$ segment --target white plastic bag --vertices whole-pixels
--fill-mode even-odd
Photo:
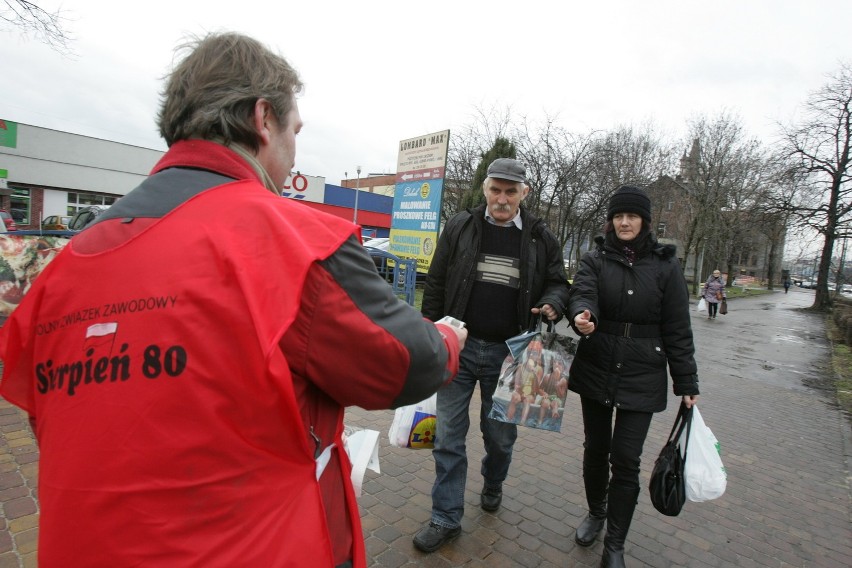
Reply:
[[[356,498],[361,495],[364,476],[367,468],[377,473],[381,473],[378,453],[379,445],[379,432],[375,430],[345,427],[343,440],[345,449],[352,465],[351,478]]]
[[[718,498],[725,492],[726,486],[727,474],[721,459],[719,442],[704,422],[696,404],[692,409],[693,417],[684,470],[687,499],[694,502],[701,502]]]
[[[389,430],[389,442],[392,446],[416,449],[433,449],[434,443],[436,420],[436,408],[437,392],[427,399],[418,403],[401,407],[396,409],[393,421]]]
[[[699,312],[703,312],[707,310],[707,306],[704,297],[702,297],[699,301],[697,305],[697,311]]]

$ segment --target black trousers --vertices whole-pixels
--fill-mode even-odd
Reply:
[[[719,305],[719,303],[707,302],[708,310],[708,316],[713,317],[717,314]]]
[[[584,471],[597,471],[605,473],[609,464],[612,471],[609,481],[610,494],[614,488],[638,494],[639,486],[640,460],[645,441],[654,413],[623,410],[615,410],[615,420],[613,424],[613,408],[584,397],[581,400],[585,434],[584,453]]]

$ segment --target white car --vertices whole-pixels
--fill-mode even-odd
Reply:
[[[378,237],[363,241],[363,246],[375,248],[380,250],[387,251],[389,246],[389,238]]]

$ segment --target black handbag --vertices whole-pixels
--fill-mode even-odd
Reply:
[[[650,495],[653,506],[661,513],[668,516],[677,516],[680,512],[685,501],[685,483],[684,468],[692,418],[692,410],[682,402],[680,408],[667,441],[656,460],[652,473],[649,485]],[[687,432],[685,445],[681,454],[679,442],[685,427]]]

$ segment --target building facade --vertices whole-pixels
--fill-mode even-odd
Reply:
[[[45,218],[54,215],[73,215],[78,209],[91,205],[110,205],[140,184],[165,152],[0,119],[0,208],[10,212],[19,229],[38,229]],[[285,183],[282,196],[362,225],[365,236],[387,236],[390,228],[393,193],[371,193],[373,186],[367,181],[368,190],[359,192],[356,206],[355,190],[325,183],[325,178],[295,172]]]
[[[731,268],[730,282],[736,277],[752,277],[758,280],[767,280],[771,272],[774,282],[780,282],[786,229],[772,226],[773,240],[764,229],[767,223],[749,211],[735,211],[724,208],[719,210],[720,227],[699,244],[698,252],[685,250],[694,218],[691,209],[691,197],[704,190],[699,173],[701,154],[700,141],[694,140],[688,153],[684,152],[680,162],[680,172],[674,177],[663,175],[646,187],[655,209],[652,213],[655,224],[653,228],[661,242],[675,245],[687,280],[703,282],[713,270],[718,269],[725,273]],[[729,225],[729,229],[724,229],[721,225]]]
[[[73,215],[78,209],[90,205],[110,205],[139,184],[148,174],[163,152],[4,120],[0,119],[0,208],[9,211],[20,229],[37,229],[44,218],[53,215]]]

